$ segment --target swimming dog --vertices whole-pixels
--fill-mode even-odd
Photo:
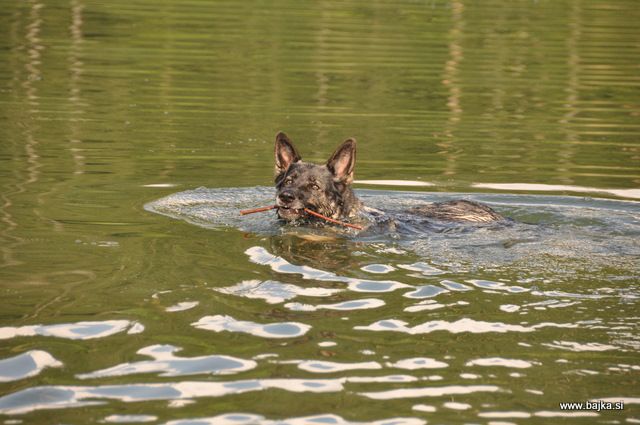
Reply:
[[[276,135],[275,146],[275,167],[276,207],[278,217],[287,222],[298,222],[310,220],[307,209],[335,220],[347,221],[356,220],[363,212],[380,215],[385,213],[364,206],[354,193],[351,187],[353,181],[356,158],[356,141],[353,137],[346,140],[333,152],[326,164],[322,165],[305,162],[292,142],[285,133],[280,132]],[[408,213],[427,219],[452,222],[477,223],[489,223],[504,220],[502,216],[486,205],[466,200],[455,200],[427,204],[410,209]]]

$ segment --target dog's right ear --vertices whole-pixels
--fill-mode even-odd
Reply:
[[[275,146],[275,172],[276,176],[286,171],[291,164],[300,161],[301,157],[291,141],[285,133],[280,132],[276,135]]]

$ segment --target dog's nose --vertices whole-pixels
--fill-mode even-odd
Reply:
[[[282,191],[278,196],[278,197],[283,203],[288,204],[292,202],[295,198],[292,192],[288,191]]]

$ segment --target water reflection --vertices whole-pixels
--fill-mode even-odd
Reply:
[[[0,328],[0,339],[8,339],[29,336],[49,336],[77,340],[82,340],[106,337],[117,333],[122,332],[128,328],[132,331],[135,323],[127,320],[105,320],[107,321],[94,322],[84,321],[75,323],[47,325],[32,325],[16,327],[4,327]]]
[[[107,423],[141,423],[152,422],[157,421],[158,417],[151,415],[109,415],[102,420],[102,422]]]
[[[599,188],[570,185],[533,184],[529,183],[474,183],[471,187],[501,190],[513,192],[513,191],[554,192],[564,193],[565,192],[585,193],[602,194],[610,194],[621,198],[640,199],[640,189],[627,189]]]
[[[323,310],[348,311],[366,309],[374,309],[386,305],[383,300],[372,298],[360,299],[351,301],[347,301],[331,304],[314,305],[298,303],[289,303],[285,304],[285,307],[294,311],[314,311]]]
[[[342,289],[332,288],[310,287],[305,287],[268,280],[267,281],[253,280],[244,281],[230,287],[214,288],[216,292],[244,297],[252,299],[262,299],[271,304],[277,304],[294,298],[299,296],[312,297],[327,297],[333,295],[342,291]]]
[[[74,174],[83,174],[85,171],[85,157],[81,143],[80,134],[82,133],[81,126],[81,114],[83,114],[88,106],[82,98],[81,78],[84,72],[84,64],[81,58],[83,53],[84,36],[83,34],[84,20],[83,13],[85,6],[81,0],[71,0],[71,23],[69,27],[71,35],[71,44],[69,50],[69,69],[70,73],[69,84],[70,89],[69,100],[73,112],[76,116],[69,121],[70,126],[69,149],[72,155],[74,164]]]
[[[313,425],[322,424],[345,425],[361,425],[365,424],[374,425],[423,425],[427,423],[426,421],[421,419],[400,417],[366,422],[352,421],[347,420],[339,416],[331,414],[319,415],[286,419],[270,420],[260,415],[235,413],[211,417],[170,421],[164,425],[262,425]]]
[[[193,0],[158,4],[136,0],[104,2],[30,0],[3,4],[0,25],[8,35],[0,39],[3,148],[0,157],[0,237],[3,307],[0,411],[5,422],[110,423],[139,422],[261,424],[395,424],[564,421],[636,422],[639,284],[638,202],[563,196],[573,194],[638,199],[637,4],[628,0],[545,2],[328,2],[267,4]],[[353,135],[360,140],[356,188],[365,203],[398,217],[416,204],[462,198],[487,202],[515,220],[511,226],[487,228],[397,228],[364,235],[338,229],[285,227],[270,214],[240,217],[237,210],[273,203],[272,182],[272,135],[281,128],[299,134],[309,161],[323,160],[338,139]],[[626,410],[612,413],[558,411],[559,399],[583,400],[587,394],[630,404]],[[142,203],[164,196],[146,209],[178,219],[171,220],[141,211]],[[403,187],[405,191],[360,190],[364,187]],[[192,375],[192,381],[169,382],[171,376]],[[520,195],[478,192],[527,192]]]
[[[193,308],[197,306],[199,303],[198,301],[187,301],[183,302],[180,302],[172,306],[166,308],[165,310],[168,312],[176,312],[185,311]]]
[[[22,414],[37,410],[67,408],[103,404],[109,400],[115,400],[123,402],[137,402],[155,400],[187,400],[206,397],[220,397],[236,394],[277,389],[295,393],[334,393],[343,390],[345,383],[397,382],[397,377],[386,378],[382,377],[356,377],[352,378],[324,379],[263,379],[221,382],[187,381],[172,383],[139,384],[92,386],[40,386],[28,388],[0,398],[0,414]],[[497,391],[498,387],[486,386],[475,386],[459,387],[456,386],[414,390],[402,390],[410,397],[419,397],[423,394],[468,394],[480,391]],[[392,398],[398,394],[393,391],[391,394],[379,393],[362,393],[366,398]]]
[[[430,369],[445,368],[449,366],[447,363],[430,358],[408,358],[410,359],[405,359],[392,363],[387,363],[387,367],[393,367],[397,368],[410,370],[425,369]]]
[[[493,367],[498,366],[503,367],[523,369],[525,368],[529,368],[535,365],[541,364],[537,362],[531,362],[523,360],[515,359],[493,358],[481,358],[479,359],[474,359],[467,362],[465,366],[480,366]]]
[[[0,359],[0,382],[8,382],[22,379],[37,375],[46,368],[53,367],[62,367],[63,364],[45,351],[39,350],[32,350],[13,357],[4,359]]]
[[[377,321],[367,326],[357,326],[353,329],[375,331],[383,331],[405,333],[413,335],[426,334],[437,331],[446,331],[454,334],[461,333],[488,333],[495,332],[499,333],[514,332],[533,332],[538,329],[548,327],[571,328],[577,328],[578,324],[568,323],[554,323],[546,322],[529,326],[501,323],[503,322],[489,322],[465,318],[451,322],[440,320],[431,321],[409,327],[407,322],[394,319],[383,320]]]
[[[477,385],[465,386],[456,385],[452,386],[432,387],[393,390],[373,392],[364,392],[359,394],[365,397],[378,400],[389,400],[401,398],[410,398],[435,397],[461,395],[483,392],[497,392],[501,390],[498,386],[488,385]]]
[[[41,409],[78,407],[105,403],[97,400],[117,400],[129,402],[149,400],[186,399],[197,397],[218,397],[229,394],[235,394],[272,388],[278,388],[296,392],[301,391],[313,391],[318,392],[338,390],[343,385],[339,382],[323,381],[278,380],[252,380],[250,381],[235,381],[223,383],[203,382],[182,382],[178,383],[117,385],[92,387],[66,386],[34,387],[0,398],[0,412],[6,414],[18,414]],[[32,402],[39,399],[41,402]]]
[[[209,374],[222,375],[233,374],[253,369],[257,366],[255,361],[220,355],[212,355],[187,358],[179,357],[174,354],[181,349],[170,345],[154,345],[138,350],[138,354],[152,357],[153,360],[121,364],[110,368],[88,373],[76,375],[80,379],[91,379],[115,376],[122,376],[143,373],[158,373],[162,376],[180,376],[196,374]]]
[[[262,324],[249,321],[244,321],[238,320],[230,316],[219,315],[202,317],[199,321],[191,324],[196,328],[218,332],[224,331],[245,333],[264,338],[292,338],[301,336],[307,333],[311,328],[308,324],[293,322],[279,322],[266,324]]]
[[[257,264],[269,266],[274,271],[285,274],[299,274],[305,279],[321,281],[343,282],[348,284],[349,290],[356,292],[388,292],[403,288],[407,288],[412,286],[396,281],[381,281],[365,279],[352,278],[344,276],[340,276],[334,273],[314,268],[306,265],[298,266],[290,263],[283,258],[271,254],[262,247],[252,247],[245,251],[251,261]]]

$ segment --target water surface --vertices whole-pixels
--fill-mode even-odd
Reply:
[[[345,2],[111,1],[8,1],[0,10],[0,278],[0,415],[4,423],[306,424],[541,423],[635,423],[640,421],[638,303],[640,275],[639,31],[640,10],[633,0]],[[323,162],[342,139],[358,138],[357,190],[365,203],[398,213],[415,204],[463,197],[487,203],[515,220],[510,226],[446,227],[360,234],[342,229],[281,227],[271,213],[240,217],[236,210],[272,203],[273,137],[280,129],[290,134],[306,160]],[[624,401],[624,411],[561,411],[558,403],[589,400]]]

